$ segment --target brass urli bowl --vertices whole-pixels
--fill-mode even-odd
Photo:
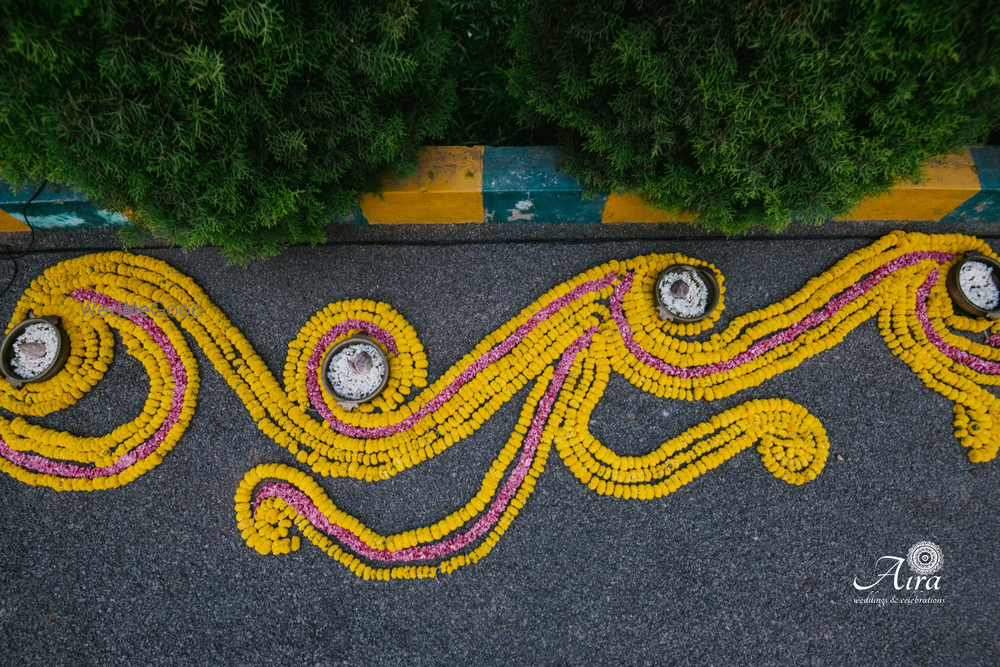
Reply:
[[[654,284],[653,292],[656,305],[661,318],[678,323],[694,323],[702,320],[709,316],[718,306],[720,290],[717,279],[713,272],[707,268],[683,264],[675,264],[667,267],[660,273]],[[703,281],[709,292],[704,313],[695,317],[684,317],[676,314],[669,310],[662,301],[660,295],[662,282],[667,274],[675,272],[689,272],[696,273]]]
[[[359,334],[341,341],[330,348],[324,356],[320,366],[320,378],[324,388],[329,394],[335,398],[340,406],[348,411],[360,404],[373,399],[385,388],[389,378],[389,363],[386,355],[376,341],[366,335]],[[349,398],[341,396],[334,390],[329,381],[328,374],[329,365],[333,357],[344,348],[360,343],[370,344],[377,352],[383,363],[385,374],[378,388],[369,394],[361,398]]]
[[[1000,305],[995,309],[987,310],[975,305],[962,290],[959,279],[960,270],[965,263],[973,261],[989,265],[993,270],[991,276],[994,283],[1000,290],[1000,262],[990,257],[975,251],[967,251],[959,261],[955,263],[949,272],[946,281],[947,289],[954,303],[967,313],[977,317],[985,317],[991,320],[1000,319]]]
[[[15,389],[19,389],[25,384],[45,381],[56,375],[65,363],[69,355],[69,343],[67,335],[61,326],[59,318],[55,316],[34,317],[30,312],[29,317],[18,324],[7,334],[0,346],[0,373]],[[48,368],[41,373],[31,378],[23,378],[15,373],[11,362],[15,353],[14,346],[17,339],[29,325],[40,323],[48,324],[54,327],[57,333],[57,346],[55,358]]]

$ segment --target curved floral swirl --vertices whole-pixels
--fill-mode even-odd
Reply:
[[[703,264],[723,279],[712,265],[677,254],[655,254],[602,264],[552,289],[493,333],[428,387],[426,355],[413,328],[389,305],[361,299],[330,304],[310,319],[289,345],[282,387],[247,340],[191,279],[157,259],[123,253],[99,253],[59,263],[34,281],[17,306],[9,329],[29,314],[61,316],[72,350],[65,368],[50,380],[0,392],[0,407],[23,416],[0,420],[0,469],[25,482],[66,490],[94,490],[126,484],[156,465],[180,437],[193,415],[199,371],[181,330],[187,331],[245,404],[261,430],[318,474],[375,481],[393,476],[465,439],[524,387],[530,386],[517,426],[469,503],[435,524],[384,537],[337,508],[308,474],[284,465],[262,465],[248,472],[236,494],[237,521],[248,544],[262,553],[284,553],[300,547],[291,527],[365,578],[432,576],[478,560],[492,548],[529,496],[553,446],[578,479],[599,494],[645,499],[666,495],[753,444],[771,473],[794,485],[813,479],[823,468],[829,446],[821,423],[802,407],[786,400],[753,400],[724,412],[638,457],[620,456],[591,435],[588,423],[613,371],[641,389],[665,398],[712,401],[757,385],[834,345],[861,323],[875,316],[888,347],[930,387],[954,401],[955,434],[975,462],[996,456],[1000,403],[983,386],[1000,384],[1000,324],[955,314],[943,281],[958,254],[972,249],[993,256],[987,245],[969,236],[893,233],[849,255],[783,301],[733,318],[724,329],[703,340],[686,339],[714,327],[723,309],[698,324],[667,323],[657,316],[651,290],[657,274],[670,263]],[[143,414],[100,438],[85,438],[31,424],[23,417],[40,417],[73,404],[102,377],[112,359],[113,327],[150,375],[150,394]],[[321,389],[317,374],[322,356],[332,345],[361,330],[383,347],[390,360],[390,382],[378,398],[347,413]],[[150,317],[149,311],[189,312],[203,307],[200,317]],[[106,318],[80,310],[83,303],[111,309]],[[968,336],[986,333],[983,344]]]

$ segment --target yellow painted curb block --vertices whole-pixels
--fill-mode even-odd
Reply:
[[[431,223],[451,223],[484,222],[484,210],[482,190],[483,176],[483,146],[422,147],[417,154],[418,165],[414,176],[405,179],[389,178],[384,182],[382,198],[366,194],[359,203],[364,216],[370,224]]]
[[[837,216],[834,220],[891,220],[938,221],[980,191],[981,187],[971,152],[966,148],[958,153],[928,162],[925,166],[926,180],[920,183],[901,182],[894,185],[892,191],[884,195],[864,200],[854,209],[844,216]]]
[[[863,200],[857,207],[847,214],[833,219],[847,221],[874,220],[939,221],[982,190],[970,149],[966,148],[956,154],[930,161],[925,166],[925,180],[921,182],[899,182],[887,194]],[[684,211],[674,214],[654,208],[635,195],[625,195],[612,192],[608,198],[602,218],[603,223],[633,222],[652,223],[693,222],[698,216]]]
[[[3,211],[0,211],[0,233],[5,232],[23,232],[30,231],[30,228],[23,222]]]
[[[637,195],[621,194],[612,191],[607,198],[602,217],[602,223],[626,223],[641,222],[645,223],[684,222],[690,222],[695,220],[698,215],[683,211],[674,214],[654,207],[650,205]]]

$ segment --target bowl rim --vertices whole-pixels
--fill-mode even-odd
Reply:
[[[653,285],[653,296],[661,319],[679,323],[695,323],[703,320],[713,313],[718,307],[720,292],[718,280],[713,271],[707,267],[681,263],[674,263],[664,268],[658,275]],[[709,293],[705,311],[702,315],[694,317],[686,317],[678,315],[669,310],[662,301],[659,287],[665,275],[680,270],[685,270],[694,272],[700,275],[706,283]]]
[[[962,290],[959,278],[959,274],[962,266],[971,261],[975,261],[989,265],[993,270],[991,275],[994,283],[1000,291],[1000,261],[977,251],[966,251],[962,256],[952,267],[946,279],[946,284],[949,294],[956,305],[968,314],[978,317],[985,317],[991,320],[1000,319],[1000,304],[996,309],[988,310],[975,305]]]
[[[53,377],[61,370],[69,356],[69,340],[58,316],[38,316],[30,312],[28,317],[13,327],[0,344],[0,375],[17,390],[29,383],[43,382]],[[9,361],[13,353],[13,346],[17,338],[29,325],[43,323],[53,326],[57,333],[57,347],[55,359],[46,370],[31,378],[23,378],[15,373]]]
[[[353,335],[333,345],[324,355],[318,370],[323,387],[337,402],[340,406],[349,411],[355,406],[372,400],[378,396],[384,389],[388,382],[390,374],[388,357],[377,341],[364,333]],[[358,399],[346,398],[335,392],[329,382],[327,372],[330,361],[335,354],[346,347],[360,343],[367,343],[377,350],[383,361],[386,371],[378,388],[365,397]]]

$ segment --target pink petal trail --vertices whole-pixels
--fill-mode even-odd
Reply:
[[[792,341],[798,336],[831,317],[844,307],[870,290],[891,274],[900,269],[930,259],[941,263],[953,260],[954,254],[935,251],[919,251],[905,254],[884,264],[866,278],[858,282],[827,303],[822,309],[815,311],[789,328],[758,341],[745,351],[737,355],[731,360],[698,366],[685,367],[673,366],[650,354],[635,341],[630,324],[624,315],[622,306],[625,294],[631,289],[634,275],[629,273],[616,285],[611,300],[611,312],[627,349],[642,362],[664,374],[685,378],[698,378],[734,369],[764,354],[778,346]]]
[[[1000,374],[1000,364],[980,358],[957,348],[945,341],[935,329],[927,313],[927,297],[939,278],[938,270],[934,269],[928,276],[917,292],[916,303],[916,315],[921,324],[927,338],[941,353],[955,361],[983,374],[993,375]]]
[[[331,329],[317,344],[307,364],[307,390],[312,404],[334,430],[352,437],[361,438],[380,438],[406,431],[449,400],[468,382],[483,370],[503,357],[527,336],[534,328],[573,301],[591,293],[609,287],[618,277],[616,273],[610,271],[604,278],[583,283],[565,295],[556,299],[530,317],[528,321],[503,341],[483,355],[410,417],[396,424],[371,428],[357,427],[343,422],[336,417],[325,403],[317,378],[317,371],[326,348],[337,336],[351,328],[358,329],[362,323],[370,328],[365,330],[370,333],[376,329],[387,336],[390,335],[372,324],[356,320],[341,323]],[[395,352],[395,342],[390,352]]]
[[[331,521],[321,512],[307,495],[285,482],[267,482],[257,490],[254,500],[254,510],[265,498],[280,498],[309,520],[312,525],[332,536],[361,556],[372,560],[384,562],[406,562],[435,559],[450,554],[467,546],[486,533],[496,524],[526,477],[534,461],[538,446],[552,408],[573,363],[580,351],[588,347],[598,327],[593,327],[569,346],[563,355],[545,392],[539,403],[524,441],[519,461],[488,509],[470,529],[447,540],[428,545],[411,547],[394,551],[369,546],[347,529]]]
[[[92,479],[114,475],[119,473],[155,452],[162,443],[171,429],[178,421],[184,402],[184,395],[187,385],[187,372],[168,337],[150,316],[135,313],[122,302],[94,290],[79,289],[70,293],[75,299],[105,306],[114,312],[123,313],[125,317],[144,329],[163,351],[169,362],[174,383],[171,407],[162,425],[147,441],[116,460],[113,465],[105,467],[85,466],[53,460],[42,456],[24,453],[13,449],[0,437],[0,455],[17,465],[36,472],[70,478],[81,478]]]

